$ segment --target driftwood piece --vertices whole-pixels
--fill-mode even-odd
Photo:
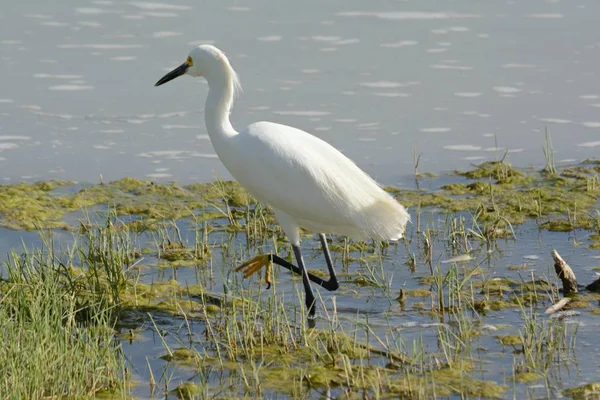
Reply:
[[[552,314],[560,310],[571,301],[571,298],[563,298],[548,308],[545,312],[545,314]]]
[[[554,248],[551,253],[551,254],[555,262],[554,266],[557,274],[560,279],[561,279],[563,288],[563,294],[566,296],[572,293],[578,293],[576,278],[574,272],[566,262],[559,254]]]

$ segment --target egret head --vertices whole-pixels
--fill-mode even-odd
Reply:
[[[203,76],[209,81],[213,75],[225,73],[227,75],[232,77],[233,81],[237,83],[237,77],[230,64],[227,58],[221,50],[211,45],[201,45],[191,50],[185,62],[161,78],[154,86],[159,86],[185,74],[195,77]]]

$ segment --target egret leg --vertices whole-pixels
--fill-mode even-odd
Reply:
[[[329,291],[334,291],[339,288],[339,284],[330,254],[325,235],[320,232],[319,237],[324,254],[325,259],[330,277],[327,281],[317,276],[307,272],[308,278],[311,281]],[[273,263],[277,264],[297,274],[302,275],[301,269],[278,256],[272,253],[270,256]]]
[[[320,241],[329,273],[329,280],[325,280],[307,271],[304,262],[299,246],[292,245],[293,250],[298,264],[298,266],[291,263],[275,254],[259,255],[235,269],[238,271],[244,271],[244,277],[247,278],[264,266],[268,266],[270,262],[277,264],[293,272],[302,276],[303,284],[305,291],[305,301],[309,316],[309,320],[314,322],[315,310],[315,297],[311,285],[311,281],[315,283],[329,291],[334,291],[339,288],[339,284],[328,247],[325,235],[321,233],[319,236]],[[271,283],[267,280],[269,287]]]
[[[330,277],[326,284],[327,285],[320,285],[329,291],[334,291],[338,289],[339,285],[333,264],[331,258],[326,239],[325,234],[321,233],[320,232],[319,237],[323,251]]]
[[[285,268],[299,275],[303,275],[304,273],[301,268],[291,263],[275,254],[264,254],[255,257],[242,265],[236,268],[236,271],[244,271],[244,277],[247,278],[257,272],[258,270],[272,262]],[[335,272],[325,236],[324,234],[319,234],[321,244],[330,277],[326,280],[305,270],[309,280],[329,291],[336,291],[339,287],[339,283]],[[268,284],[270,288],[270,282],[268,281]]]
[[[309,318],[314,318],[315,314],[315,297],[313,292],[308,274],[306,270],[301,252],[299,247],[295,245],[292,245],[293,250],[297,261],[302,278],[305,291],[305,302],[308,312]]]

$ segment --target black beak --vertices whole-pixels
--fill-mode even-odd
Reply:
[[[189,67],[188,63],[186,62],[176,68],[168,73],[164,76],[157,82],[156,82],[155,86],[159,86],[172,80],[182,75],[184,75]]]

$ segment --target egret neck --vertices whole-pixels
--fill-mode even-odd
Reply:
[[[237,133],[232,126],[229,117],[234,95],[234,83],[232,75],[231,67],[227,65],[220,65],[220,68],[211,69],[205,76],[209,86],[209,91],[205,105],[205,120],[206,128],[216,152],[221,154],[220,149],[222,142],[229,137],[237,135]]]

